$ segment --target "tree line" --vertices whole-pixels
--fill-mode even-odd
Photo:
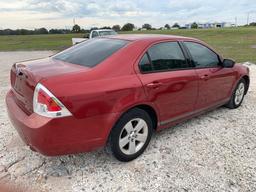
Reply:
[[[32,30],[24,29],[18,29],[14,30],[10,29],[6,29],[0,30],[0,35],[30,35],[47,34],[64,34],[75,33],[72,30],[68,29],[52,29],[48,30],[45,28],[41,28]],[[81,32],[86,32],[86,30],[81,30]]]
[[[108,26],[105,26],[100,28],[94,27],[88,30],[86,29],[81,28],[79,25],[75,24],[72,28],[73,29],[52,29],[48,30],[45,28],[40,28],[32,30],[24,29],[15,29],[17,30],[9,29],[4,29],[0,30],[0,35],[29,35],[48,34],[61,34],[80,33],[88,33],[92,30],[103,29],[112,29],[116,31],[116,32],[121,31],[131,31],[135,29],[136,28],[134,24],[132,23],[127,23],[122,26],[122,27],[119,25],[113,25],[112,27]],[[141,26],[142,27],[137,29],[139,30],[156,30],[156,28],[154,28],[149,24],[146,23]],[[168,24],[167,24],[163,27],[157,29],[164,29],[162,28],[171,29],[171,26]],[[172,27],[179,27],[179,26],[176,22]]]
[[[97,29],[112,29],[116,31],[116,32],[121,31],[131,31],[135,29],[136,28],[134,24],[132,23],[128,23],[124,24],[122,27],[119,25],[114,25],[111,27],[107,26],[100,28],[91,28],[89,31]],[[168,24],[167,24],[163,27],[157,28],[151,27],[153,26],[147,23],[144,24],[140,27],[142,28],[138,28],[138,30],[152,30],[163,29],[163,28],[167,29],[171,29],[171,26]],[[79,32],[80,28],[80,26],[76,25],[74,25],[72,31],[74,31]],[[174,23],[172,26],[172,28],[180,28],[180,25],[178,23]]]
[[[94,27],[89,30],[81,28],[79,25],[75,24],[72,28],[73,29],[52,29],[48,30],[45,28],[40,28],[32,30],[24,29],[18,29],[14,30],[10,29],[6,29],[0,30],[0,35],[28,35],[47,34],[61,34],[80,33],[90,33],[90,31],[98,29],[112,29],[116,31],[116,32],[123,31],[131,31],[135,29],[136,28],[134,24],[132,23],[126,23],[121,27],[120,25],[106,26],[100,28]],[[168,24],[166,24],[162,27],[158,28],[151,27],[153,26],[145,22],[140,28],[137,28],[137,30],[158,30],[176,28],[182,28],[178,23],[174,23],[172,26]],[[195,29],[198,28],[198,24],[196,22],[192,23],[191,28]],[[249,27],[250,26],[256,26],[256,22],[249,23]],[[248,25],[244,25],[247,26],[248,26]]]

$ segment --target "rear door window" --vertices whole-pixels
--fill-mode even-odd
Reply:
[[[149,53],[145,53],[141,60],[139,64],[139,67],[142,72],[151,72],[153,70],[152,65],[149,59],[148,54]]]
[[[98,38],[94,39],[93,39],[83,42],[53,56],[53,59],[60,60],[66,62],[80,65],[88,67],[93,67],[97,65],[109,57],[114,53],[123,47],[128,44],[129,41],[115,39]]]
[[[165,71],[181,69],[188,68],[189,66],[185,57],[178,43],[179,42],[163,42],[165,43],[160,43],[152,46],[143,57],[141,60],[139,65],[142,72],[150,72]],[[150,62],[151,66],[148,66]]]

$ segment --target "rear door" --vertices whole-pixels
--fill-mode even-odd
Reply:
[[[196,72],[199,78],[199,93],[197,102],[196,107],[198,109],[202,108],[206,108],[210,106],[215,105],[229,98],[232,88],[233,84],[235,81],[235,73],[232,68],[223,68],[221,65],[221,61],[219,56],[213,51],[204,45],[196,42],[184,42],[185,47],[186,46],[196,70]]]
[[[140,72],[139,77],[141,80],[143,85],[149,101],[154,103],[157,107],[160,112],[160,120],[162,125],[169,123],[183,116],[187,113],[193,111],[197,96],[198,86],[198,77],[194,69],[190,65],[183,52],[178,42],[162,42],[155,44],[149,48],[142,58],[139,64]]]

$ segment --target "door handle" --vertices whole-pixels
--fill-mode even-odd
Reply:
[[[209,78],[211,77],[207,74],[206,74],[202,76],[201,75],[200,79],[205,80],[211,79]]]
[[[153,82],[145,85],[149,88],[157,88],[163,84],[163,83],[156,81],[157,82]]]

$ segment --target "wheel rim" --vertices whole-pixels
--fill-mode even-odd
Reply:
[[[235,104],[238,105],[241,103],[244,95],[245,86],[244,83],[240,83],[237,88],[235,94]]]
[[[119,139],[119,146],[122,152],[127,155],[132,155],[138,152],[145,144],[147,140],[148,136],[148,128],[147,124],[143,119],[139,118],[135,118],[135,119],[130,120],[123,128],[120,134]]]

